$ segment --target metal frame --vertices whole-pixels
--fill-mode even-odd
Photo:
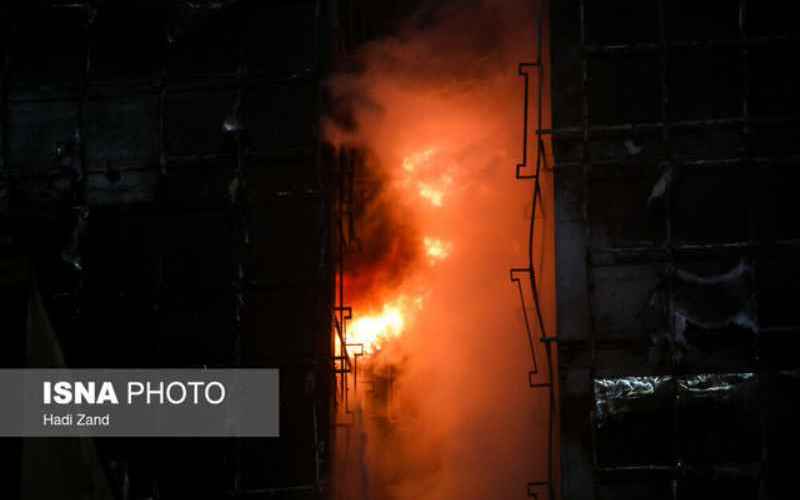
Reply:
[[[323,38],[323,32],[334,28],[322,18],[326,15],[337,15],[321,0],[310,0],[294,7],[308,8],[315,21],[313,35],[317,52],[312,67],[301,73],[282,77],[266,71],[250,72],[244,56],[244,39],[240,39],[239,66],[235,73],[209,74],[172,81],[168,63],[173,41],[168,33],[163,33],[164,44],[160,72],[157,79],[100,81],[93,78],[93,24],[99,4],[90,0],[49,4],[42,9],[85,12],[82,35],[84,40],[80,82],[73,86],[67,85],[55,89],[17,88],[12,91],[15,25],[12,20],[3,20],[2,46],[0,69],[0,182],[12,185],[20,180],[45,179],[58,168],[31,174],[14,165],[10,157],[10,111],[13,104],[57,102],[75,104],[76,124],[75,137],[76,157],[80,163],[80,175],[76,180],[70,209],[87,209],[89,203],[86,192],[88,174],[97,172],[98,168],[90,168],[87,152],[87,106],[90,102],[146,95],[156,98],[156,143],[157,165],[136,161],[105,162],[120,171],[157,171],[163,182],[171,171],[195,164],[228,160],[234,163],[233,175],[239,186],[239,193],[226,208],[234,222],[234,266],[230,286],[221,292],[231,295],[231,348],[233,366],[242,366],[242,314],[246,307],[245,296],[248,291],[291,285],[286,283],[258,283],[252,278],[248,263],[252,252],[250,208],[245,193],[249,169],[254,168],[253,159],[313,158],[318,185],[311,189],[272,193],[276,198],[297,197],[321,201],[320,231],[323,236],[319,279],[312,282],[317,285],[329,282],[332,270],[326,260],[330,255],[327,229],[331,222],[328,186],[328,164],[322,156],[321,129],[317,123],[314,148],[282,151],[251,151],[246,148],[242,129],[237,126],[227,129],[235,144],[233,152],[178,156],[169,153],[167,116],[168,96],[183,93],[229,90],[235,93],[235,104],[231,116],[238,124],[242,102],[247,90],[272,86],[319,85],[323,69],[323,53],[329,41]],[[241,439],[232,439],[229,451],[233,467],[232,485],[220,495],[238,498],[257,496],[306,496],[311,493],[322,494],[329,485],[321,469],[320,430],[332,423],[318,419],[319,398],[327,399],[330,395],[318,393],[312,399],[312,413],[316,475],[313,483],[271,488],[245,489],[241,483]],[[329,369],[333,379],[334,358],[298,360],[300,366]],[[322,89],[318,89],[316,103],[319,116],[323,110]],[[9,210],[12,216],[27,216],[11,201]],[[341,323],[346,322],[344,309],[334,305],[333,311],[339,311]],[[125,468],[124,496],[128,494],[129,482],[126,463]],[[159,199],[156,193],[155,208],[144,212],[159,213]],[[159,484],[154,478],[153,495],[158,498]],[[330,323],[338,325],[335,313]],[[300,284],[309,285],[312,280],[305,280]]]
[[[543,47],[544,9],[538,11],[538,25],[536,29],[536,61],[520,63],[518,67],[518,75],[524,79],[523,106],[522,162],[516,165],[515,176],[518,181],[533,181],[528,239],[528,260],[527,267],[510,269],[510,281],[517,286],[527,338],[529,344],[532,366],[528,376],[528,387],[547,390],[549,402],[547,432],[546,459],[547,480],[530,482],[527,486],[527,496],[538,499],[541,489],[546,490],[546,498],[551,500],[555,499],[554,435],[557,409],[554,384],[554,374],[552,344],[557,339],[547,334],[542,313],[534,261],[534,249],[536,230],[536,212],[543,209],[541,185],[541,177],[543,169],[547,169],[544,138],[542,134],[537,134],[534,173],[525,173],[529,169],[528,158],[530,90],[530,71],[535,74],[536,86],[536,109],[535,128],[537,132],[543,129],[544,70]],[[536,315],[536,327],[539,337],[535,338],[528,311],[528,304],[523,289],[522,280],[528,278],[530,299]],[[543,348],[545,358],[545,373],[540,373],[536,352]],[[538,5],[545,4],[543,0]]]
[[[354,188],[355,171],[357,162],[357,151],[344,148],[337,152],[336,168],[337,186],[335,197],[335,246],[336,250],[335,277],[336,291],[333,305],[334,323],[334,333],[339,339],[339,351],[334,353],[334,359],[340,363],[334,368],[338,381],[337,399],[343,406],[346,414],[350,414],[349,399],[349,379],[348,374],[355,373],[356,365],[349,353],[348,346],[353,344],[348,342],[348,325],[352,318],[352,308],[346,303],[344,280],[346,271],[345,266],[345,255],[350,251],[348,222],[352,222],[353,218]]]
[[[799,240],[784,240],[767,243],[759,241],[754,225],[753,203],[748,203],[748,238],[743,241],[709,244],[680,243],[674,240],[672,215],[673,209],[669,184],[664,195],[665,205],[664,221],[666,234],[663,245],[603,248],[592,246],[590,183],[594,167],[634,165],[635,160],[592,158],[590,145],[594,140],[628,134],[659,134],[664,150],[662,160],[667,164],[698,168],[711,166],[752,168],[790,164],[796,165],[800,158],[798,154],[763,157],[754,156],[751,139],[753,128],[768,125],[798,125],[798,116],[760,117],[751,115],[750,48],[786,43],[795,47],[800,40],[796,35],[750,37],[746,31],[748,0],[738,0],[739,38],[735,40],[673,41],[668,38],[666,29],[665,0],[657,0],[658,18],[658,42],[603,45],[589,43],[587,37],[586,0],[579,0],[581,91],[581,126],[545,129],[538,126],[536,133],[540,145],[543,137],[558,138],[578,137],[582,144],[580,161],[556,162],[553,167],[582,167],[583,183],[582,213],[586,230],[585,238],[587,294],[590,331],[588,342],[574,341],[591,352],[590,384],[595,380],[598,343],[592,295],[594,270],[598,267],[624,265],[634,262],[661,263],[672,269],[680,258],[713,258],[723,255],[748,256],[752,263],[753,273],[757,272],[758,256],[763,253],[796,252],[800,244]],[[670,121],[671,91],[669,80],[673,49],[708,49],[716,47],[737,48],[743,66],[742,81],[743,90],[740,116],[722,119]],[[589,61],[595,58],[623,58],[636,54],[647,54],[660,60],[660,120],[656,122],[610,125],[592,124],[589,91],[591,81]],[[739,130],[743,148],[734,158],[677,158],[672,150],[672,131],[686,129],[724,128]],[[666,474],[675,482],[687,471],[679,449],[674,449],[675,466],[599,467],[595,452],[593,461],[596,473],[647,471],[657,470]],[[761,398],[764,377],[768,370],[760,358],[760,343],[766,333],[800,330],[800,326],[767,328],[755,327],[753,360],[757,363],[758,398]],[[767,466],[766,439],[766,408],[762,405],[760,410],[762,449],[759,477],[760,487],[764,487]],[[665,273],[665,284],[669,300],[670,334],[675,336],[673,273]],[[673,376],[682,373],[683,368],[673,362],[670,372]],[[673,433],[679,433],[677,413]],[[678,498],[677,488],[673,488],[673,497]],[[526,327],[531,334],[526,315]],[[525,128],[527,142],[527,120]]]

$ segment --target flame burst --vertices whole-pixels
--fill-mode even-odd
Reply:
[[[354,310],[354,317],[347,327],[347,341],[350,354],[359,352],[367,356],[378,352],[387,342],[400,336],[410,327],[414,317],[422,307],[422,294],[418,293],[419,289],[409,290],[409,286],[401,287],[394,296],[381,302],[368,299],[365,303],[374,305]],[[453,181],[449,171],[450,164],[440,165],[437,147],[429,147],[407,155],[401,162],[402,169],[396,171],[395,179],[400,181],[401,189],[409,190],[401,195],[418,195],[436,208],[443,208],[446,192]],[[420,244],[430,265],[435,266],[448,258],[452,252],[452,243],[438,238],[424,236]],[[433,215],[432,211],[424,213],[423,222]],[[415,278],[422,276],[422,267],[415,272]],[[338,337],[336,341],[337,351],[341,349]],[[420,210],[423,208],[415,205],[412,210]]]
[[[348,329],[348,345],[363,345],[363,354],[371,354],[381,350],[382,345],[389,340],[400,336],[406,329],[408,320],[422,305],[422,298],[418,296],[411,300],[403,295],[395,300],[385,303],[380,311],[359,316],[353,320]]]

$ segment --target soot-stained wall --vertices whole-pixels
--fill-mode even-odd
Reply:
[[[0,9],[3,64],[0,175],[0,257],[4,339],[3,366],[26,365],[26,320],[30,295],[40,294],[69,367],[275,367],[281,369],[281,438],[266,440],[97,440],[102,468],[118,498],[213,498],[255,490],[316,498],[327,483],[332,371],[330,313],[332,284],[328,154],[321,144],[319,121],[323,111],[322,84],[336,54],[344,50],[339,40],[342,12],[335,2],[229,1],[213,2],[7,2]],[[3,490],[11,499],[20,480],[20,442],[10,444]]]
[[[792,479],[785,453],[800,444],[800,433],[791,422],[798,412],[797,384],[798,312],[791,299],[797,295],[799,227],[792,206],[798,173],[796,72],[789,70],[787,55],[796,50],[798,30],[782,7],[745,1],[695,2],[598,2],[588,1],[555,2],[551,8],[553,129],[542,131],[553,140],[555,154],[558,324],[562,428],[562,474],[564,498],[705,498],[712,492],[736,498],[788,498]]]

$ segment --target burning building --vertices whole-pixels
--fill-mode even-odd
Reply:
[[[351,178],[351,194],[344,195],[346,219],[339,286],[340,316],[337,325],[340,399],[344,400],[334,461],[334,476],[343,486],[342,498],[503,498],[525,493],[525,482],[545,461],[529,452],[545,441],[546,413],[537,412],[537,405],[549,403],[546,394],[528,394],[526,380],[530,360],[522,315],[534,306],[526,304],[521,312],[516,290],[507,279],[509,266],[528,261],[528,232],[532,206],[527,183],[517,183],[512,170],[520,155],[523,85],[515,74],[516,63],[534,52],[536,8],[525,3],[484,1],[447,4],[418,11],[395,29],[394,34],[368,43],[354,55],[352,69],[339,72],[329,81],[334,102],[344,102],[347,113],[332,115],[327,127],[329,140],[340,148],[356,148],[360,153]],[[507,477],[505,484],[497,485],[493,477]],[[348,200],[365,200],[353,207]]]
[[[3,439],[2,498],[180,499],[185,498],[485,499],[698,498],[720,493],[737,498],[780,499],[791,489],[787,453],[796,445],[796,316],[794,308],[797,238],[790,202],[793,185],[794,75],[784,69],[798,32],[787,12],[742,0],[697,5],[682,1],[595,1],[453,0],[382,2],[351,0],[68,2],[40,0],[0,5],[0,224],[3,367],[267,367],[280,369],[280,438]]]
[[[4,496],[12,498],[194,498],[327,497],[350,486],[347,464],[359,464],[374,491],[401,498],[414,491],[444,498],[466,493],[491,497],[490,477],[513,470],[515,478],[504,487],[517,492],[534,461],[523,456],[520,437],[536,417],[524,386],[515,382],[526,370],[518,306],[506,279],[508,262],[525,252],[526,190],[505,173],[518,154],[519,86],[512,69],[532,39],[532,11],[488,1],[453,5],[377,5],[370,2],[229,2],[12,2],[2,5],[1,170],[4,332],[9,332],[4,367],[270,367],[280,369],[280,438],[259,439],[5,439]],[[365,461],[348,456],[348,433],[359,438]],[[454,35],[462,28],[485,34],[467,40]],[[355,411],[371,423],[352,428]],[[476,304],[471,295],[477,291],[488,299]],[[478,317],[494,318],[485,330]],[[488,468],[480,456],[496,456]]]

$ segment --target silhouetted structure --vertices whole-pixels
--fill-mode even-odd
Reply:
[[[790,55],[797,47],[799,29],[785,6],[743,0],[719,2],[652,1],[594,2],[553,2],[550,19],[553,128],[537,131],[554,143],[556,207],[558,343],[561,403],[561,485],[564,499],[695,498],[779,499],[793,497],[791,462],[784,458],[798,446],[798,340],[800,321],[796,305],[800,230],[793,206],[798,178],[798,74],[790,69]]]

